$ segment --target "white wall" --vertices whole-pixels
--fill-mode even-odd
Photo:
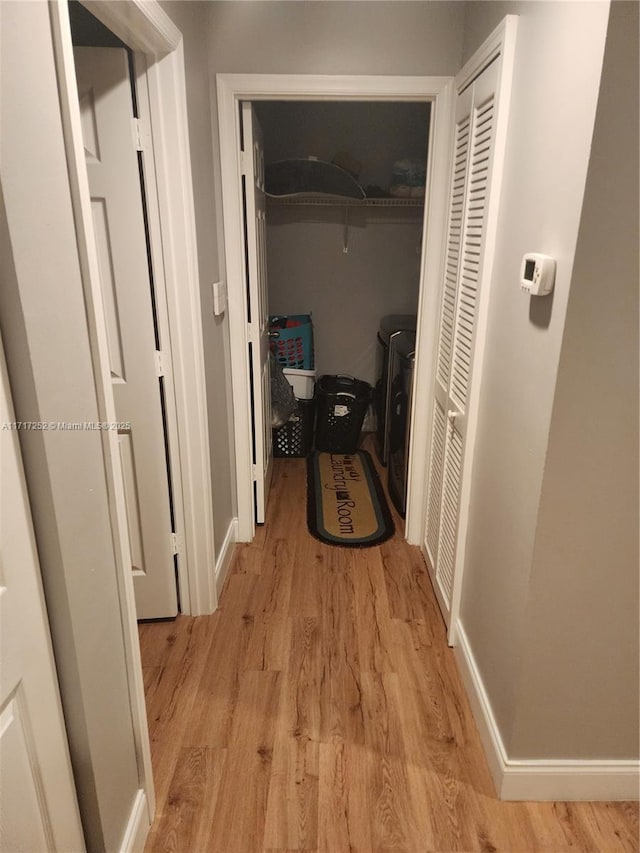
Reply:
[[[61,122],[48,3],[1,3],[1,139],[0,272],[0,320],[17,420],[40,422],[97,422],[99,417]],[[101,431],[21,431],[20,436],[73,769],[88,850],[119,850],[140,783],[138,771],[115,556]]]
[[[536,534],[558,368],[573,269],[601,71],[609,3],[470,2],[466,4],[464,54],[467,58],[505,14],[516,13],[519,20],[512,98],[480,404],[461,617],[508,752],[512,746],[516,713]],[[544,252],[558,259],[555,293],[544,299],[533,299],[520,293],[518,276],[522,255],[528,251]],[[536,630],[545,633],[543,621]]]

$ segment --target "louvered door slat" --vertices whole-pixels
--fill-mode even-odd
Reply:
[[[444,411],[436,399],[434,407],[431,448],[429,464],[427,501],[426,541],[432,565],[436,565],[438,549],[438,539],[439,535],[442,483],[442,475],[444,459],[446,420]]]
[[[487,191],[490,172],[490,154],[495,126],[495,105],[493,95],[479,106],[474,105],[472,122],[469,182],[471,188],[469,194],[469,205],[462,238],[462,257],[459,289],[454,326],[454,333],[451,375],[452,398],[460,409],[461,414],[465,413],[468,398],[479,291],[477,285],[480,267],[485,224]]]
[[[436,576],[446,601],[450,601],[452,588],[455,563],[457,525],[463,450],[463,441],[460,433],[453,424],[449,424],[447,431],[447,437],[443,470],[441,523],[438,544],[438,555]]]
[[[445,276],[441,305],[440,326],[437,361],[437,379],[445,389],[448,384],[451,365],[453,342],[453,335],[458,274],[460,262],[461,240],[464,215],[464,208],[467,179],[469,147],[470,115],[466,115],[456,126],[454,149],[454,165],[446,249]]]

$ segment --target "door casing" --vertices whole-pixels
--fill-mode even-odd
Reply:
[[[425,441],[412,441],[410,446],[406,527],[406,540],[412,544],[420,544],[424,528],[426,491],[425,482],[430,426],[429,408],[433,382],[432,364],[436,341],[436,322],[444,249],[446,217],[440,214],[446,206],[451,148],[453,77],[351,76],[244,74],[217,74],[217,92],[224,219],[224,234],[227,274],[236,457],[235,462],[238,514],[237,539],[248,543],[254,536],[250,387],[248,357],[247,297],[244,282],[239,111],[240,101],[300,100],[305,101],[343,101],[432,102],[432,115],[429,140],[425,214],[423,225],[414,391],[411,432],[425,437]]]

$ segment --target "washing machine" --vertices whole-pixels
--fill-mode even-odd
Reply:
[[[406,511],[406,502],[411,415],[415,358],[415,331],[403,331],[393,336],[389,351],[389,369],[390,387],[388,445],[388,480],[389,494],[398,512],[404,519]]]
[[[417,316],[413,315],[387,315],[382,317],[377,336],[376,363],[376,382],[374,392],[374,407],[376,415],[376,452],[381,463],[386,466],[388,459],[388,439],[390,388],[389,359],[390,345],[397,335],[404,331],[411,331],[415,333]]]

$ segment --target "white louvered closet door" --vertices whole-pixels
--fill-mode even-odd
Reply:
[[[466,438],[467,412],[472,370],[485,240],[485,228],[495,128],[495,99],[499,64],[495,61],[457,97],[453,169],[447,237],[445,270],[440,315],[433,413],[431,450],[429,459],[425,543],[433,580],[445,620],[449,622],[456,558],[461,480]]]

